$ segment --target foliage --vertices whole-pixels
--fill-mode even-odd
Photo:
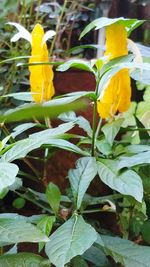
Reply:
[[[95,92],[77,92],[55,97],[51,100],[40,104],[33,103],[31,94],[14,92],[10,94],[3,93],[1,98],[2,106],[0,117],[1,134],[0,151],[0,197],[5,203],[5,197],[12,195],[16,197],[12,205],[23,213],[25,205],[31,202],[38,215],[24,216],[13,212],[0,214],[0,245],[1,249],[0,266],[16,266],[16,262],[21,266],[54,266],[58,267],[71,266],[95,266],[111,267],[118,263],[125,267],[134,266],[149,266],[150,259],[149,236],[145,234],[149,229],[149,201],[150,197],[149,170],[150,158],[149,129],[145,128],[143,120],[139,114],[139,109],[132,105],[130,109],[126,112],[109,117],[105,120],[96,121],[97,111],[97,103],[102,95],[106,93],[107,82],[121,70],[125,68],[130,70],[137,69],[141,71],[150,70],[150,63],[136,63],[134,55],[127,55],[109,60],[104,57],[94,61],[87,61],[79,59],[72,59],[58,65],[57,71],[64,72],[72,67],[87,71],[95,75],[96,87]],[[60,149],[77,155],[76,165],[68,171],[69,189],[64,192],[55,184],[49,181],[47,167],[55,152]],[[104,27],[114,23],[120,23],[130,31],[138,26],[143,22],[136,20],[127,20],[123,18],[114,19],[100,18],[88,26],[81,36],[92,28],[99,27],[100,21]],[[23,242],[38,243],[38,251],[34,254],[27,252],[22,252],[16,248]],[[93,126],[84,116],[78,115],[73,111],[92,105],[93,113]],[[91,187],[95,182],[98,189],[105,185],[107,190],[105,196],[99,193],[89,194]],[[104,213],[108,216],[110,223],[114,215],[115,230],[108,227],[106,221],[99,223],[99,219]],[[12,101],[19,101],[16,108],[12,109],[11,105],[7,106],[4,100],[7,97],[12,97]],[[144,93],[144,101],[149,102],[149,87]],[[50,119],[57,117],[57,124],[52,128],[53,123]],[[76,132],[76,128],[81,128],[82,132],[79,136]],[[41,188],[41,192],[36,191],[36,182]],[[45,258],[38,255],[43,249]],[[27,63],[21,66],[26,69]],[[98,214],[93,219],[92,214]],[[28,184],[27,179],[33,182]],[[40,61],[34,64],[42,64]],[[138,133],[138,138],[134,138]]]

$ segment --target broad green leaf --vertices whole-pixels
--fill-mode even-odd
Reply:
[[[117,165],[118,163],[113,160],[101,159],[99,159],[98,163],[97,161],[98,172],[100,179],[107,185],[111,188],[121,193],[121,194],[133,196],[137,201],[141,202],[143,197],[143,188],[142,181],[139,175],[135,172],[131,170],[128,170],[121,173],[117,172]]]
[[[52,183],[49,183],[46,189],[46,196],[50,205],[50,206],[54,212],[56,214],[57,214],[59,209],[61,197],[61,193],[58,187],[58,186],[51,182]]]
[[[108,267],[110,266],[107,258],[103,251],[101,249],[94,246],[92,246],[83,254],[83,258],[92,263],[93,264],[95,265],[93,266],[100,267]]]
[[[80,39],[86,34],[93,29],[97,30],[110,25],[116,23],[116,22],[125,26],[127,31],[128,31],[128,34],[133,30],[139,26],[144,22],[144,20],[130,19],[126,19],[122,17],[113,19],[105,17],[102,17],[93,21],[85,27],[85,29],[81,32]]]
[[[119,162],[117,167],[118,169],[119,170],[125,167],[129,167],[128,168],[138,165],[145,164],[150,164],[150,151],[146,151],[146,152],[139,153],[135,155],[128,157],[129,156],[123,157],[123,156],[119,158]]]
[[[94,70],[91,65],[89,61],[78,59],[71,59],[62,64],[57,68],[57,71],[59,71],[63,72],[71,68],[75,68],[91,72],[95,74]]]
[[[125,119],[120,118],[120,119],[112,121],[112,122],[105,124],[102,128],[102,132],[103,132],[108,143],[112,146],[115,138],[119,131],[124,120]]]
[[[66,263],[70,262],[71,259],[78,255],[82,255],[88,248],[90,248],[97,238],[97,235],[93,227],[92,227],[83,220],[82,216],[74,216],[66,222],[60,227],[50,236],[49,241],[46,245],[46,254],[49,258],[52,263],[57,267],[64,267]]]
[[[101,235],[103,240],[106,254],[110,256],[114,259],[116,263],[120,263],[125,267],[149,267],[150,265],[150,247],[137,245],[134,243],[128,240],[122,239],[118,237],[107,236]]]
[[[56,117],[60,114],[64,112],[67,112],[71,110],[86,109],[84,108],[88,105],[87,104],[85,100],[81,100],[75,101],[71,103],[61,104],[54,104],[54,100],[51,100],[51,102],[47,102],[46,104],[41,104],[37,105],[37,104],[24,105],[15,109],[9,110],[10,111],[2,115],[0,115],[0,120],[1,122],[5,121],[5,123],[11,122],[14,121],[21,121],[26,120],[33,119],[33,117],[40,118],[48,117],[52,118]],[[66,100],[67,102],[67,97]]]
[[[4,189],[7,189],[7,187],[13,185],[11,184],[15,183],[15,181],[17,174],[19,170],[18,166],[14,164],[5,162],[1,163],[0,164],[0,192],[3,192]]]
[[[91,181],[93,180],[97,173],[97,169],[96,160],[94,157],[83,157],[78,160],[76,165],[76,169],[71,169],[68,174],[69,179],[74,197],[76,208],[79,209],[81,205],[84,195],[89,186]]]
[[[14,161],[14,160],[23,158],[30,152],[40,147],[45,144],[45,145],[49,146],[48,145],[56,147],[70,151],[72,151],[81,155],[87,155],[88,157],[89,153],[87,152],[82,150],[75,145],[65,140],[61,139],[59,139],[51,138],[47,136],[48,139],[45,138],[41,136],[41,139],[40,137],[36,139],[30,138],[29,138],[19,141],[1,157],[1,162],[5,161],[10,162]]]
[[[45,259],[38,255],[31,253],[22,252],[22,253],[15,254],[11,255],[6,255],[0,256],[0,267],[19,267],[50,267],[51,265],[49,261]]]
[[[0,221],[0,242],[3,242],[9,244],[25,242],[32,242],[36,243],[41,242],[47,242],[48,240],[48,238],[36,227],[30,223],[26,222],[23,220],[19,220],[14,218],[10,219],[5,218],[1,218]]]

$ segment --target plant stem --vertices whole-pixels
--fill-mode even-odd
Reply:
[[[60,25],[64,14],[65,10],[68,0],[65,0],[63,5],[62,10],[57,22],[56,29],[56,35],[55,35],[51,44],[49,56],[50,55],[51,57],[54,47],[57,37],[58,34],[60,29]]]
[[[102,126],[102,121],[103,121],[101,117],[99,120],[99,121],[96,131],[95,138],[96,140],[98,136]]]
[[[93,110],[93,119],[92,126],[93,130],[92,139],[92,145],[91,156],[94,156],[95,148],[95,140],[96,126],[96,116],[97,104],[95,100]]]

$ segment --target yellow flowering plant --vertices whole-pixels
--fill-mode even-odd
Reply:
[[[49,61],[48,56],[48,51],[46,43],[47,40],[52,38],[55,34],[55,31],[51,30],[47,31],[44,35],[44,30],[40,24],[36,24],[33,29],[31,34],[22,26],[19,24],[11,22],[7,24],[14,26],[18,29],[18,33],[15,34],[11,39],[12,43],[17,41],[21,38],[23,38],[30,42],[32,50],[31,51],[31,56],[29,62],[29,64],[36,63],[36,62],[41,63],[46,63]],[[51,66],[49,65],[44,65],[32,66],[33,65],[29,66],[30,76],[30,85],[32,96],[35,102],[37,103],[41,103],[50,100],[54,94],[55,90],[54,91],[53,78],[53,71]]]
[[[17,28],[18,32],[10,41],[17,41],[22,37],[31,43],[31,55],[28,63],[30,74],[30,84],[32,99],[31,104],[24,104],[13,110],[0,114],[0,118],[2,131],[5,136],[0,143],[0,195],[2,199],[9,191],[18,196],[12,204],[16,207],[22,207],[26,201],[32,202],[38,210],[38,214],[30,217],[12,213],[0,213],[0,246],[7,250],[6,245],[18,244],[22,242],[38,243],[39,254],[44,249],[45,258],[36,254],[26,253],[4,254],[0,257],[0,266],[6,266],[15,264],[29,266],[35,263],[37,267],[44,266],[68,267],[91,266],[102,266],[107,267],[122,266],[126,267],[133,266],[149,266],[150,258],[149,249],[150,239],[146,233],[149,229],[149,215],[146,210],[149,206],[150,185],[148,176],[150,159],[149,134],[149,129],[145,128],[137,115],[136,111],[131,113],[132,104],[131,98],[132,94],[131,77],[138,79],[135,70],[141,71],[139,77],[146,71],[150,70],[150,63],[143,63],[138,47],[127,37],[133,30],[144,22],[134,19],[116,18],[118,19],[100,18],[90,23],[81,34],[81,38],[93,28],[98,29],[105,27],[106,31],[106,47],[104,57],[89,61],[74,58],[59,64],[56,70],[63,72],[73,67],[89,72],[95,77],[96,87],[94,91],[71,92],[63,96],[55,97],[54,93],[52,64],[48,58],[47,39],[55,34],[52,30],[44,34],[41,24],[36,24],[31,34],[19,24],[8,23]],[[63,196],[58,186],[49,181],[49,174],[47,170],[47,164],[51,164],[51,158],[58,149],[77,154],[78,159],[74,168],[69,170],[67,176],[70,186]],[[77,115],[75,111],[89,105],[93,107],[93,116],[92,123],[82,116]],[[36,181],[45,187],[45,192],[37,192],[32,187],[28,188],[24,182],[26,177]],[[42,122],[45,117],[53,118],[58,117],[60,124],[52,129],[51,126]],[[139,139],[125,139],[124,134],[132,133],[134,137],[138,131]],[[9,125],[23,120],[27,121],[9,130]],[[95,194],[87,192],[92,182],[95,187]],[[75,125],[85,131],[79,135],[74,130]],[[32,151],[37,149],[41,151],[41,155],[33,156]],[[130,124],[129,119],[130,113],[135,124]],[[28,169],[23,169],[20,161],[27,165]],[[42,170],[37,167],[39,162],[43,164]],[[6,96],[16,98],[17,93]],[[101,192],[105,184],[105,197]],[[32,128],[32,135],[26,131]],[[138,245],[141,240],[147,244]],[[108,216],[107,222],[103,216]],[[88,97],[88,101],[81,100]],[[108,227],[108,220],[112,226]],[[129,44],[132,48],[129,53]]]

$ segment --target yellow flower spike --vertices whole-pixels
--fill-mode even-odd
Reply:
[[[31,34],[22,26],[20,24],[12,22],[7,23],[16,27],[18,31],[11,39],[11,42],[15,42],[19,40],[21,38],[23,38],[30,42],[32,49],[31,53],[31,57],[29,61],[29,63],[40,63],[41,61],[41,65],[35,65],[29,66],[30,74],[30,83],[32,95],[33,98],[36,103],[40,103],[51,99],[55,92],[53,84],[53,78],[54,74],[53,73],[52,66],[48,65],[42,65],[42,63],[50,61],[48,59],[48,51],[46,43],[47,40],[55,35],[55,32],[51,30],[46,32],[45,35],[43,29],[41,25],[40,24],[36,24]]]
[[[102,94],[97,102],[97,109],[100,116],[101,117],[105,119],[114,116],[117,111],[121,112],[125,112],[129,107],[130,106],[131,92],[130,78],[128,68],[127,70],[126,68],[121,70],[113,76],[110,80],[108,84],[102,93]],[[105,56],[109,56],[109,59],[113,59],[117,57],[124,56],[128,54],[127,39],[127,34],[126,30],[124,26],[118,23],[113,24],[106,27],[106,49]]]
[[[49,65],[32,65],[34,66],[29,66],[30,74],[30,80],[31,92],[34,93],[39,93],[37,94],[33,94],[33,99],[38,103],[50,100],[54,94],[53,77],[53,71],[51,66]],[[36,24],[31,34],[32,38],[32,46],[31,59],[30,57],[29,63],[40,62],[48,62],[48,51],[46,43],[43,43],[44,31],[41,25],[40,24]]]

